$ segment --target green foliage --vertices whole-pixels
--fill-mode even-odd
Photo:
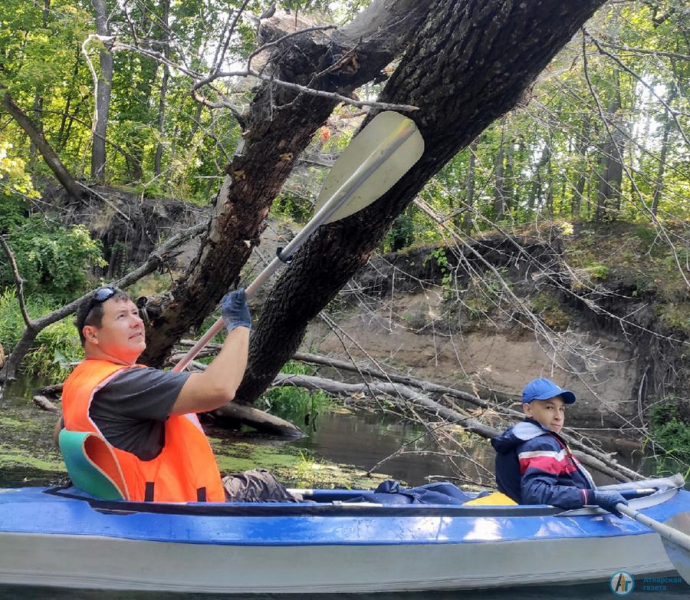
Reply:
[[[444,288],[449,288],[453,280],[453,273],[448,258],[448,249],[444,246],[440,246],[432,251],[430,254],[430,258],[434,260],[440,268],[443,275],[441,283]]]
[[[83,359],[83,351],[76,328],[71,319],[67,318],[51,325],[39,333],[35,346],[27,355],[22,364],[22,370],[30,374],[57,382],[61,382],[68,376],[72,369],[70,363],[78,362]]]
[[[284,386],[270,389],[261,398],[258,404],[260,408],[279,417],[300,425],[308,421],[316,419],[318,414],[328,409],[333,403],[326,393],[319,391],[310,392],[301,388]],[[313,369],[303,363],[291,361],[282,366],[281,373],[306,375],[313,373]]]
[[[38,193],[34,189],[30,176],[26,169],[26,162],[21,158],[14,155],[13,146],[10,142],[0,139],[0,183],[1,187],[0,196],[0,232],[6,231],[8,224],[15,221],[17,214],[23,206],[24,198],[38,197]]]
[[[638,238],[639,238],[643,245],[643,249],[647,251],[651,248],[654,243],[658,238],[658,234],[656,230],[651,226],[647,224],[638,224],[634,227],[633,234]]]
[[[415,229],[413,213],[408,209],[397,217],[388,233],[384,242],[385,248],[391,252],[397,252],[411,245],[415,240]]]
[[[24,329],[24,323],[16,297],[15,290],[7,289],[0,296],[0,337],[6,353],[14,346],[19,339]]]
[[[658,304],[656,308],[660,318],[661,323],[665,326],[673,330],[678,330],[690,335],[690,303],[686,302],[676,303],[674,302],[662,304]]]
[[[671,399],[654,407],[651,416],[651,426],[652,440],[665,449],[668,456],[674,458],[686,467],[690,467],[690,425],[681,418],[679,404]]]
[[[302,197],[288,191],[285,191],[276,198],[271,209],[272,216],[285,220],[301,223],[307,222],[311,216],[313,211],[313,207],[311,203],[307,201]]]
[[[465,290],[463,290],[460,298],[459,298],[462,308],[461,312],[471,321],[479,321],[491,315],[501,303],[504,292],[505,294],[504,284],[510,286],[510,281],[505,270],[499,270],[497,275],[493,273],[486,273],[482,277],[474,276],[470,279]]]
[[[529,302],[530,310],[536,315],[549,327],[555,331],[565,331],[571,323],[572,316],[559,299],[552,294],[544,291],[536,293],[529,298]]]
[[[603,280],[607,278],[609,274],[609,269],[606,265],[601,263],[596,262],[586,267],[586,268],[592,280]]]
[[[22,363],[22,370],[28,374],[57,381],[64,379],[70,371],[68,364],[83,359],[83,352],[77,331],[69,317],[51,325],[41,331],[38,335],[34,346]],[[7,289],[0,296],[0,337],[6,352],[11,350],[21,337],[25,327],[15,292]],[[50,297],[37,294],[27,298],[27,310],[30,317],[36,318],[55,310],[59,305]]]
[[[21,277],[25,280],[25,294],[33,294],[39,292],[50,294],[57,300],[69,300],[85,289],[87,269],[91,266],[106,266],[102,257],[100,243],[91,238],[88,231],[82,226],[77,226],[67,229],[57,224],[46,221],[40,216],[33,216],[22,223],[11,228],[7,236],[7,240],[14,254]],[[0,266],[0,289],[14,285],[14,280],[9,264],[5,261]]]

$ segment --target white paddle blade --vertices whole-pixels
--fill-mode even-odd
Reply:
[[[417,162],[424,152],[424,141],[415,124],[412,120],[396,112],[388,111],[379,114],[355,137],[340,156],[330,172],[323,186],[315,207],[316,214],[332,198],[364,163],[382,161],[380,166],[374,170],[358,188],[347,202],[332,214],[325,222],[330,223],[354,214],[373,202],[386,192]],[[397,150],[392,150],[405,136],[409,136]]]
[[[662,537],[662,542],[667,555],[676,570],[686,583],[690,584],[690,555],[687,549],[679,546],[670,540]]]

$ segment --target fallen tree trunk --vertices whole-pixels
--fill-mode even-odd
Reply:
[[[227,419],[244,424],[257,429],[264,433],[268,433],[286,437],[297,438],[304,437],[305,434],[297,427],[293,424],[285,420],[255,408],[249,405],[231,402],[213,412],[212,415],[221,421]]]
[[[41,395],[34,395],[33,400],[34,404],[43,410],[54,413],[58,413],[59,409],[47,398]]]
[[[400,383],[417,388],[427,392],[445,394],[483,408],[505,410],[507,414],[522,416],[522,413],[496,405],[491,401],[511,403],[519,402],[519,398],[473,384],[466,384],[467,391],[408,376],[377,370],[350,362],[310,353],[297,352],[293,355],[292,360],[325,367],[357,373],[392,382]],[[208,344],[196,357],[201,358],[215,356],[220,351],[221,345],[217,344]],[[185,353],[176,353],[169,359],[168,364],[173,365],[184,357]],[[196,342],[189,340],[181,340],[179,345],[185,347],[192,347]],[[483,398],[469,390],[478,390],[488,399]]]
[[[456,411],[445,407],[424,395],[408,387],[399,384],[382,382],[349,384],[314,376],[304,375],[278,374],[271,386],[293,386],[313,390],[319,390],[334,395],[346,396],[359,395],[370,395],[374,392],[386,395],[386,400],[391,402],[401,407],[405,407],[410,403],[424,409],[428,413],[454,423],[460,424],[467,430],[487,438],[495,437],[499,432],[495,429],[485,425],[476,420],[462,415]]]
[[[366,367],[357,366],[353,363],[307,353],[295,353],[293,360],[364,374],[375,378],[399,383],[416,388],[426,392],[442,394],[447,398],[454,398],[470,403],[479,407],[495,411],[510,418],[523,420],[524,413],[481,398],[474,394],[432,382],[405,376],[377,371]],[[611,460],[608,455],[593,449],[566,433],[561,434],[571,447],[577,449],[580,454],[585,454],[602,466],[597,468],[601,473],[604,466],[614,470],[619,470],[632,479],[640,478],[639,474]],[[513,402],[519,402],[518,397],[500,393],[485,387],[483,390],[492,400]]]
[[[507,394],[503,394],[487,388],[479,387],[473,384],[466,384],[467,390],[480,389],[481,393],[492,400],[487,400],[470,391],[462,390],[452,387],[444,386],[436,383],[407,376],[387,372],[383,372],[366,367],[356,365],[351,362],[340,360],[309,353],[303,353],[297,352],[291,359],[311,364],[323,366],[364,374],[373,377],[414,387],[432,393],[445,394],[483,408],[505,409],[490,401],[511,402],[519,402],[518,398]],[[506,412],[522,416],[522,413],[505,408]]]
[[[374,382],[353,384],[347,384],[315,376],[279,374],[275,379],[272,385],[301,387],[307,389],[324,391],[334,395],[371,397],[371,393],[380,393],[386,396],[386,400],[404,408],[409,403],[424,410],[428,414],[441,418],[450,423],[458,424],[468,431],[490,440],[502,432],[444,406],[428,397],[400,384]],[[602,454],[582,446],[581,449],[572,451],[582,463],[619,481],[624,482],[643,479],[641,475],[621,465]]]
[[[388,381],[391,385],[395,382],[404,385],[394,388],[399,392],[407,387],[415,388],[425,392],[442,394],[447,400],[457,399],[500,414],[512,419],[523,420],[524,413],[481,398],[473,394],[428,381],[375,370],[348,362],[308,353],[296,353],[292,359],[304,362],[354,372],[381,380]],[[601,472],[617,478],[613,473],[619,473],[630,481],[643,478],[638,473],[621,465],[607,454],[596,450],[565,432],[560,434],[574,450],[578,458],[585,456],[582,462],[589,465]],[[334,395],[348,395],[364,393],[363,391],[378,390],[388,394],[392,388],[385,389],[377,383],[348,384],[315,376],[314,380],[325,382],[323,388],[311,387],[311,383],[304,386],[297,385],[300,380],[295,378],[308,376],[302,376],[278,374],[271,385],[293,385],[310,389],[318,389]],[[517,401],[517,397],[486,390],[497,399],[506,399],[511,402]],[[220,345],[209,344],[204,351],[206,356],[212,356],[220,350]],[[191,347],[195,342],[183,339],[181,345]],[[172,364],[181,358],[184,354],[172,356]],[[403,395],[410,396],[410,392],[404,391]],[[312,380],[301,380],[307,382]]]

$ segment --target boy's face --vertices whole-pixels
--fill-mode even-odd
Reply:
[[[547,400],[533,400],[532,402],[523,404],[523,410],[525,415],[535,420],[551,431],[559,433],[564,424],[565,412],[565,404],[560,396],[555,397]]]

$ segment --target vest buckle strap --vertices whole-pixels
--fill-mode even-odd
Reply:
[[[145,487],[145,494],[144,501],[147,502],[153,502],[154,500],[154,486],[155,486],[154,482],[146,482]]]

